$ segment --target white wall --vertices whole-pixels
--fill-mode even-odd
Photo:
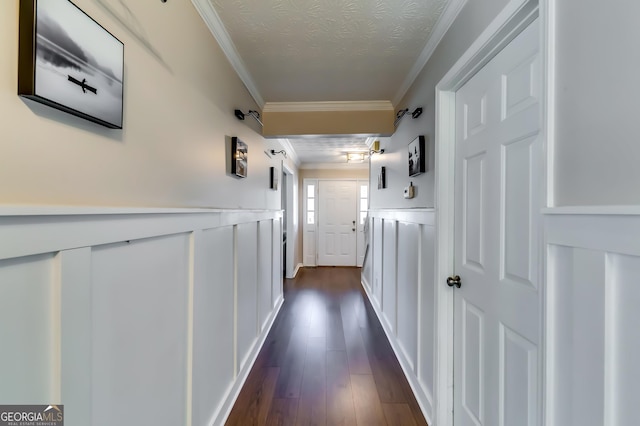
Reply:
[[[538,267],[547,274],[545,282],[546,377],[540,391],[545,401],[546,418],[543,424],[627,424],[640,415],[635,401],[640,390],[637,385],[638,369],[635,362],[640,345],[632,325],[637,323],[638,286],[628,285],[639,270],[639,251],[634,238],[638,233],[638,184],[640,180],[637,164],[640,151],[634,139],[634,94],[639,91],[637,77],[640,60],[634,42],[639,34],[634,18],[640,10],[638,5],[618,0],[607,3],[548,0],[541,2],[542,14],[558,12],[553,30],[558,34],[547,46],[555,55],[555,65],[551,70],[555,83],[550,99],[555,127],[551,129],[552,204],[561,207],[546,211],[543,236],[546,240],[545,261]],[[507,2],[469,0],[421,74],[397,109],[423,107],[426,111],[416,121],[405,116],[394,136],[382,143],[386,154],[372,157],[372,207],[380,210],[378,214],[402,222],[408,208],[434,206],[433,158],[435,85]],[[401,237],[400,223],[390,224],[384,219],[373,223],[373,261],[371,277],[364,275],[365,284],[409,379],[429,419],[432,414],[426,401],[433,378],[426,376],[430,370],[419,367],[431,364],[436,348],[425,346],[424,342],[437,342],[425,334],[424,318],[398,306],[402,301],[397,289],[411,292],[411,272],[401,279],[397,253],[407,253],[416,243]],[[410,180],[406,171],[406,146],[417,134],[425,134],[430,151],[430,171],[413,182],[418,186],[418,199],[406,201],[401,198],[401,188]],[[418,365],[417,380],[411,366],[413,347],[400,329],[403,324],[418,324]],[[375,190],[377,171],[380,165],[387,166],[388,190]],[[426,268],[432,268],[435,253],[423,250],[419,261]],[[419,300],[421,313],[429,310],[433,300],[423,292]],[[437,406],[439,395],[435,393],[432,399]],[[631,205],[618,209],[612,205]]]
[[[557,11],[556,38],[556,107],[555,174],[556,205],[597,205],[640,204],[640,169],[637,161],[640,156],[640,146],[637,142],[637,95],[640,91],[640,53],[636,47],[640,32],[636,19],[640,11],[640,3],[621,0],[602,2],[594,0],[564,0],[554,2]]]
[[[417,107],[423,107],[423,113],[418,119],[412,119],[410,115],[404,116],[392,137],[381,139],[381,146],[386,152],[382,155],[373,155],[371,161],[371,207],[375,209],[384,209],[425,208],[434,206],[435,104],[435,86],[491,21],[508,2],[507,0],[468,0],[436,49],[428,62],[396,109],[408,108],[412,111]],[[408,172],[408,159],[407,146],[417,135],[425,135],[428,154],[427,173],[410,178]],[[377,175],[380,166],[386,166],[387,189],[377,190]],[[416,188],[416,197],[412,199],[404,199],[402,190],[410,181]]]
[[[0,114],[3,118],[0,146],[0,180],[8,184],[0,185],[0,338],[8,349],[0,352],[0,401],[6,403],[63,402],[69,426],[113,423],[104,413],[117,405],[123,424],[209,425],[223,422],[282,301],[280,191],[269,190],[269,167],[283,168],[280,156],[269,158],[263,151],[282,148],[277,140],[265,140],[255,120],[237,121],[232,110],[258,108],[190,1],[125,2],[129,12],[115,0],[74,0],[77,5],[125,44],[124,129],[114,131],[17,96],[18,0],[0,1]],[[230,136],[238,136],[249,145],[248,178],[239,180],[227,174]],[[185,208],[203,207],[207,210],[145,210],[140,207]],[[290,160],[284,160],[296,174],[298,170]],[[127,210],[113,210],[102,206],[122,206]],[[50,206],[27,208],[15,205]],[[77,208],[51,206],[87,206]]]
[[[280,212],[204,211],[164,210],[160,211],[85,209],[4,209],[0,209],[0,241],[14,241],[0,246],[0,333],[4,348],[0,353],[0,400],[5,404],[65,404],[65,425],[113,425],[112,408],[118,407],[118,425],[222,425],[282,303],[282,285],[280,240],[281,218]]]
[[[388,211],[372,211],[370,215],[371,239],[370,249],[365,265],[365,270],[370,270],[370,274],[363,274],[364,287],[402,366],[406,376],[429,424],[434,421],[435,367],[434,355],[436,328],[435,302],[437,289],[434,280],[435,242],[434,211],[422,209],[410,212]]]
[[[257,109],[256,105],[191,3],[187,1],[171,1],[127,2],[131,15],[125,13],[119,2],[111,0],[76,0],[76,4],[125,44],[124,125],[123,130],[111,130],[42,105],[17,97],[18,0],[0,1],[0,114],[3,118],[2,139],[0,146],[0,180],[12,185],[0,185],[0,204],[78,205],[179,207],[210,207],[280,209],[280,193],[268,189],[269,166],[280,167],[280,158],[269,159],[262,151],[273,146],[280,148],[277,141],[265,141],[256,120],[238,121],[233,114],[234,108]],[[249,177],[241,180],[226,175],[227,152],[226,141],[232,136],[238,136],[249,144]],[[124,18],[122,24],[103,4],[109,5]],[[130,28],[141,34],[141,38],[134,36]]]

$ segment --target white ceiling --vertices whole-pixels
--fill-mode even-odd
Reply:
[[[248,89],[261,108],[268,102],[391,101],[396,107],[428,59],[463,4],[465,0],[192,0]],[[302,162],[324,162],[325,157],[339,158],[338,154],[351,149],[361,148],[367,138],[295,139],[290,141]]]
[[[290,142],[301,164],[305,165],[310,164],[335,164],[346,163],[346,153],[369,153],[369,148],[366,137],[357,137],[312,137],[289,139]]]

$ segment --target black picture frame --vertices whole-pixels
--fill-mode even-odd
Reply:
[[[19,0],[18,95],[66,112],[112,129],[121,129],[123,125],[124,44],[69,0]]]
[[[408,168],[410,177],[416,176],[426,172],[426,162],[425,139],[424,135],[420,135],[413,140],[408,146]]]
[[[274,166],[270,167],[270,184],[269,188],[277,191],[278,189],[278,185],[279,181],[278,177],[279,175],[278,171]]]
[[[380,170],[378,176],[378,189],[385,189],[386,187],[386,167],[381,165]]]
[[[237,137],[232,137],[231,144],[231,173],[236,176],[242,178],[246,178],[248,170],[248,147],[246,143],[241,140]]]

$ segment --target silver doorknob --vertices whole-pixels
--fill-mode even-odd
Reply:
[[[447,278],[447,285],[450,287],[456,286],[458,288],[462,287],[461,286],[461,280],[460,276],[456,275],[457,276],[451,276]]]

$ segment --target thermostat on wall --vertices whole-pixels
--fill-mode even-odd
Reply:
[[[412,184],[412,182],[410,182],[410,185],[404,188],[403,195],[405,199],[410,199],[414,198],[415,194],[415,188]]]

